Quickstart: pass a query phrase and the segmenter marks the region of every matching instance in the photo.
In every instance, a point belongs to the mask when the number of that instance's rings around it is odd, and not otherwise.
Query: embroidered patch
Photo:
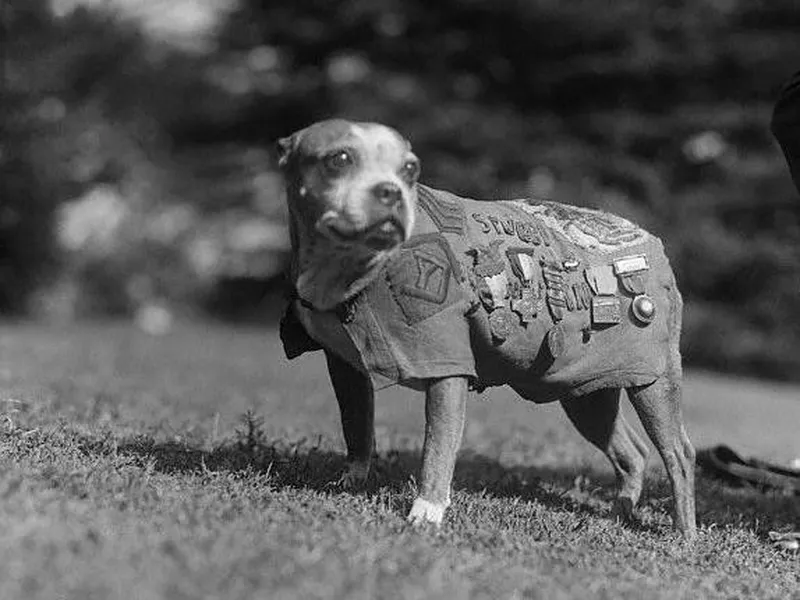
[[[573,243],[584,248],[591,248],[609,252],[640,241],[648,235],[645,231],[627,220],[612,214],[590,209],[546,201],[514,201],[516,205],[527,213],[536,217],[547,227],[562,235]]]
[[[457,201],[434,196],[431,192],[422,186],[418,186],[418,203],[425,211],[440,231],[450,233],[463,234],[466,226],[464,209],[462,204]]]
[[[550,241],[546,234],[546,230],[533,220],[529,218],[523,220],[518,218],[508,217],[502,217],[485,213],[476,212],[471,215],[472,219],[476,222],[481,225],[481,232],[485,234],[493,233],[498,235],[515,236],[521,241],[528,244],[539,245],[543,243],[550,246]]]
[[[434,315],[461,298],[462,293],[459,285],[453,285],[453,279],[461,280],[461,272],[447,242],[441,234],[425,234],[413,238],[402,247],[398,256],[387,268],[387,276],[394,299],[400,307],[408,324],[414,324]]]

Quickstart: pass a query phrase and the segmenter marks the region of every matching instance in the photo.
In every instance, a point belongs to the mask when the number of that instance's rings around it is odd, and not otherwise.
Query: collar
[[[311,311],[320,313],[329,312],[334,312],[339,319],[344,324],[349,324],[354,320],[356,313],[356,305],[361,294],[360,293],[328,310],[322,310],[316,307],[309,301],[301,296],[295,285],[290,285],[288,296],[289,303],[298,302],[302,307]]]

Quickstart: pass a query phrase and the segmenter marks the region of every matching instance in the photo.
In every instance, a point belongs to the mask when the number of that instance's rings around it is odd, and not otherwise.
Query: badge
[[[566,337],[564,327],[560,324],[556,324],[548,331],[546,341],[548,350],[552,358],[556,359],[564,355],[566,351]]]
[[[481,287],[481,298],[484,302],[485,306],[489,310],[506,306],[506,299],[508,295],[508,278],[504,271],[497,275],[483,277],[483,284]]]
[[[484,246],[478,246],[467,250],[467,254],[471,255],[474,260],[474,265],[473,269],[476,275],[483,277],[497,275],[505,270],[505,265],[499,253],[499,247],[504,242],[501,240],[493,240],[488,247]]]
[[[645,293],[646,284],[645,283],[645,273],[641,272],[632,274],[620,276],[620,283],[622,288],[630,295],[637,296]]]
[[[538,299],[532,289],[528,288],[522,288],[521,294],[521,298],[515,298],[511,300],[511,310],[519,315],[523,323],[527,325],[535,320],[538,312]]]
[[[644,271],[649,269],[649,265],[647,260],[647,256],[643,254],[628,256],[615,260],[613,264],[615,274],[619,276]]]
[[[568,311],[573,312],[576,310],[577,306],[575,295],[573,290],[571,286],[566,286],[564,292],[565,290],[565,297],[567,309]]]
[[[592,308],[591,313],[592,323],[596,325],[606,325],[621,323],[621,308],[619,299],[615,296],[607,295],[601,295],[592,297]]]
[[[632,312],[635,318],[640,322],[644,324],[649,324],[654,320],[656,313],[656,309],[655,304],[651,298],[645,294],[641,294],[634,298],[631,305]]]
[[[496,342],[501,343],[507,339],[514,331],[516,319],[508,309],[502,308],[490,313],[488,318],[493,338]]]
[[[505,305],[508,289],[508,280],[505,270],[505,265],[498,250],[503,241],[494,239],[488,247],[482,246],[471,248],[466,252],[474,258],[473,272],[480,278],[478,286],[479,295],[488,311]]]
[[[574,258],[570,258],[562,261],[562,266],[565,270],[570,272],[575,271],[579,268],[580,264],[579,260]]]
[[[617,290],[617,281],[614,275],[612,267],[606,265],[590,267],[585,270],[585,278],[591,289],[595,294],[604,295],[615,294]]]
[[[527,284],[534,280],[538,266],[539,266],[535,258],[535,250],[527,248],[512,247],[506,250],[506,254],[514,274],[523,284]]]
[[[548,263],[542,263],[542,270],[546,288],[547,301],[553,320],[558,321],[563,318],[563,311],[567,306],[563,280],[563,274],[558,266]]]
[[[576,299],[576,303],[579,310],[586,310],[590,309],[592,296],[590,288],[586,282],[580,282],[573,285],[573,291]]]

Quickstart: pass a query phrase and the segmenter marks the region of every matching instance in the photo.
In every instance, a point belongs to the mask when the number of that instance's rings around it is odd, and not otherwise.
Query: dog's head
[[[331,120],[316,123],[278,141],[279,163],[286,176],[290,211],[304,231],[315,232],[339,246],[359,246],[362,250],[383,251],[397,246],[409,237],[414,224],[415,204],[414,187],[419,174],[419,161],[412,151],[409,143],[395,130],[379,124]]]

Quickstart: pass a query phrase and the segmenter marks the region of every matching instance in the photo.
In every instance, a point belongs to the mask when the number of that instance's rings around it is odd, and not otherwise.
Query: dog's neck
[[[375,251],[364,247],[339,244],[321,236],[316,232],[307,230],[300,219],[292,218],[290,223],[293,255],[291,272],[293,284],[301,300],[319,310],[331,310],[353,298],[369,285],[376,278],[397,249]]]

